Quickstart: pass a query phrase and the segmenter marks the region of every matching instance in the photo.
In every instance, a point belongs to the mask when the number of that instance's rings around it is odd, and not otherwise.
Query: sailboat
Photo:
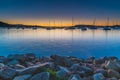
[[[87,30],[87,28],[85,27],[81,27],[82,32],[83,31]]]
[[[34,30],[37,30],[37,27],[35,26],[31,28]]]
[[[107,18],[107,26],[102,29],[105,30],[111,30],[111,28],[109,26],[109,18]]]
[[[50,23],[50,19],[49,22],[49,27],[45,28],[48,30],[51,30]]]
[[[120,30],[120,24],[119,26],[116,20],[116,25],[115,25],[111,28],[115,30]]]
[[[76,29],[74,26],[74,18],[72,16],[72,26],[71,26],[67,28],[65,28],[65,30],[72,29],[70,30],[75,29]]]
[[[96,18],[93,22],[93,26],[92,26],[88,29],[93,29],[94,30],[98,28],[95,26],[96,22]]]

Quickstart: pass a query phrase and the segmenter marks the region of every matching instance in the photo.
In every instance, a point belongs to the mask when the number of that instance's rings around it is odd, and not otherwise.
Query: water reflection
[[[110,55],[111,57],[112,55],[119,56],[120,58],[119,54],[120,44],[120,31],[118,30],[105,31],[103,30],[97,29],[99,30],[91,30],[83,31],[79,29],[72,30],[56,29],[51,30],[39,29],[35,30],[29,29],[9,29],[0,29],[0,53],[1,55],[5,55],[19,53],[35,53],[38,55],[43,55],[48,56],[52,54],[67,55],[72,55],[82,57],[94,56],[98,57]]]

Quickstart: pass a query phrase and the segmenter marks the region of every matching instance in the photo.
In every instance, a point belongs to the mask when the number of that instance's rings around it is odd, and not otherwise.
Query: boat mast
[[[62,26],[62,17],[61,19],[61,28]]]
[[[50,26],[50,18],[49,20],[49,28]]]
[[[96,17],[93,22],[94,27],[96,23]]]
[[[72,17],[72,28],[74,25],[74,17]]]
[[[107,28],[109,25],[109,16],[107,19]]]
[[[54,21],[54,29],[55,27],[55,19]]]

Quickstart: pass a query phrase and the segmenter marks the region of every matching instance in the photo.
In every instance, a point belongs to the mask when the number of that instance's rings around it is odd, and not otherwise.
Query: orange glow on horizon
[[[93,20],[74,20],[72,23],[72,20],[32,20],[28,19],[28,20],[25,19],[21,20],[23,19],[19,20],[18,19],[16,20],[2,20],[5,22],[12,24],[17,24],[30,25],[44,26],[58,26],[56,27],[66,26],[66,27],[68,26],[72,26],[72,24],[75,25],[82,24],[89,25],[93,25]],[[104,26],[108,25],[107,24],[107,21],[105,20],[96,20],[95,25]],[[120,24],[119,22],[111,21],[109,21],[109,25],[111,26],[112,25],[116,25]]]

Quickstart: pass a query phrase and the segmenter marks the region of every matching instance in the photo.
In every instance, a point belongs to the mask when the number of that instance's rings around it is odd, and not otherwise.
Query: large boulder
[[[15,64],[13,68],[16,69],[23,69],[27,68],[22,65],[18,64],[16,64],[16,66]]]
[[[60,70],[57,72],[57,76],[65,78],[66,77],[67,77],[70,72],[67,68],[60,66],[59,65]]]
[[[0,69],[4,68],[6,66],[2,63],[0,63]]]
[[[21,71],[20,69],[18,74],[20,75],[31,74],[35,72],[37,68],[35,67],[28,67],[30,68],[26,68],[22,70]]]
[[[58,65],[65,66],[69,66],[69,67],[75,63],[70,59],[70,58],[62,56],[54,55],[51,56],[51,57],[57,66]]]
[[[107,71],[103,69],[97,69],[93,72],[96,74],[96,73],[100,73],[104,75],[105,76],[107,76]]]
[[[28,80],[31,76],[31,74],[26,74],[28,75],[17,76],[12,80]]]
[[[109,69],[108,72],[108,76],[111,77],[120,78],[120,73],[114,70]]]
[[[93,69],[89,67],[85,66],[81,66],[78,64],[73,64],[70,68],[71,72],[80,74],[82,76],[89,76],[93,74]]]
[[[43,73],[39,73],[33,76],[30,80],[49,80],[50,76],[51,75],[47,72],[41,72]]]
[[[85,66],[81,66],[80,68],[82,72],[83,71],[87,74],[85,75],[89,75],[88,76],[93,74],[93,69],[90,68]]]
[[[1,77],[4,79],[12,79],[17,73],[17,71],[13,69],[9,68],[3,70],[1,75],[0,76]]]
[[[68,80],[84,80],[77,74],[75,74],[71,76]]]
[[[79,70],[81,66],[78,64],[73,64],[70,68],[71,71],[75,71]]]
[[[95,73],[97,74],[94,74],[93,78],[95,79],[93,80],[105,80],[105,76],[104,78],[103,74],[99,73]]]
[[[111,61],[111,60],[107,62],[106,61],[105,68],[114,70],[119,71],[120,71],[120,62],[116,61]]]
[[[41,68],[46,67],[51,64],[47,62],[46,63],[35,65],[21,70],[19,70],[18,69],[19,75],[32,74],[36,73],[37,70]]]

